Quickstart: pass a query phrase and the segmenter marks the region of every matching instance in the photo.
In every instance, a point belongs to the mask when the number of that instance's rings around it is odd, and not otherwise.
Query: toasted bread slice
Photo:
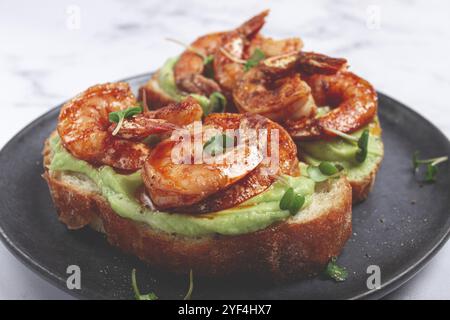
[[[139,88],[139,93],[138,97],[139,101],[143,101],[144,94],[146,99],[147,105],[152,109],[157,109],[172,103],[178,102],[171,97],[161,89],[158,82],[159,72],[155,72],[149,80],[149,81]]]
[[[380,157],[376,165],[369,174],[357,180],[355,179],[348,179],[352,189],[352,194],[353,204],[355,204],[363,201],[367,198],[373,187],[377,173],[380,167],[383,157]]]
[[[239,273],[243,273],[274,280],[283,280],[302,277],[316,273],[321,270],[331,257],[337,256],[350,236],[352,228],[351,219],[352,192],[346,178],[333,179],[318,186],[310,205],[303,210],[301,214],[256,232],[234,236],[215,235],[193,238],[162,232],[152,228],[145,224],[122,218],[112,210],[105,198],[101,195],[93,182],[81,175],[68,172],[49,172],[47,168],[51,161],[51,152],[47,140],[44,150],[44,178],[47,182],[60,220],[70,229],[78,229],[88,225],[101,232],[105,233],[109,242],[127,252],[135,255],[154,267],[177,273],[185,273],[192,269],[196,275],[211,276],[224,276]]]

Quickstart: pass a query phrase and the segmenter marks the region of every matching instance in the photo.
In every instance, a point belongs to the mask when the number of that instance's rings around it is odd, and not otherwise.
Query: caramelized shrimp
[[[377,95],[375,90],[371,84],[367,81],[350,72],[345,71],[330,75],[324,75],[316,74],[306,77],[306,81],[312,89],[312,94],[317,104],[323,106],[329,106],[334,109],[321,117],[317,118],[303,119],[295,121],[288,121],[286,128],[293,138],[300,140],[312,140],[336,136],[329,129],[337,130],[345,133],[349,133],[357,130],[371,121],[377,113]]]
[[[127,83],[120,82],[118,83],[108,83],[91,87],[68,102],[62,108],[58,120],[57,130],[64,146],[75,157],[89,162],[96,165],[108,165],[121,170],[137,170],[141,168],[150,151],[148,147],[143,143],[132,141],[120,136],[115,136],[111,134],[109,118],[109,113],[136,106],[136,100]],[[163,119],[154,119],[146,123],[139,122],[135,123],[130,131],[132,120],[126,120],[130,138],[137,138],[134,133],[145,131],[145,135],[168,132],[174,129],[174,125]]]
[[[287,54],[271,57],[261,61],[259,66],[266,76],[273,78],[279,78],[292,73],[301,73],[302,75],[315,74],[334,74],[347,68],[347,59],[330,57],[319,53],[300,51]]]
[[[238,110],[242,113],[250,113],[259,114],[278,122],[282,122],[286,119],[296,119],[313,116],[316,112],[316,106],[312,98],[309,86],[303,81],[298,73],[289,75],[278,79],[272,79],[266,76],[260,69],[256,67],[245,73],[238,83],[233,91],[233,100]]]
[[[336,59],[313,53],[305,52],[297,52],[268,58],[260,62],[258,66],[250,70],[241,77],[233,91],[233,99],[236,106],[240,112],[254,113],[263,115],[275,121],[283,122],[287,119],[295,120],[302,118],[314,116],[317,108],[311,93],[311,89],[306,82],[302,80],[300,72],[311,71],[323,73],[334,73],[345,65],[346,61],[342,59]]]
[[[214,80],[210,79],[203,75],[205,68],[204,57],[215,54],[225,41],[229,41],[228,39],[242,36],[250,38],[257,33],[264,23],[264,17],[269,13],[265,10],[263,13],[247,21],[235,30],[224,32],[219,32],[208,34],[199,38],[190,45],[190,48],[183,52],[174,67],[174,75],[177,86],[181,90],[190,93],[202,94],[207,96],[216,91],[221,91],[220,87]]]
[[[231,92],[236,82],[243,75],[243,68],[242,64],[229,58],[244,59],[246,50],[249,45],[252,38],[256,36],[259,31],[264,25],[266,16],[268,15],[269,11],[267,10],[252,18],[233,31],[226,33],[222,39],[221,49],[216,51],[214,58],[214,75],[216,80],[224,91],[227,93]]]
[[[289,54],[294,54],[300,51],[303,46],[303,43],[300,38],[292,38],[277,40],[270,38],[264,37],[257,33],[245,33],[237,31],[229,34],[224,38],[222,48],[216,52],[214,63],[214,71],[215,77],[225,93],[230,93],[234,89],[241,78],[245,76],[244,67],[244,62],[250,58],[257,48],[262,51],[265,57],[271,57]],[[259,30],[264,23],[264,16],[260,15],[253,18],[252,26]],[[251,28],[246,29],[251,31]]]
[[[261,150],[251,145],[236,144],[222,154],[220,159],[225,161],[197,163],[178,163],[173,159],[175,149],[184,140],[176,139],[168,139],[158,144],[147,159],[142,174],[147,192],[156,208],[174,211],[180,213],[191,213],[196,214],[217,211],[232,207],[266,190],[281,173],[293,175],[299,175],[296,147],[286,131],[274,122],[259,116],[249,116],[237,114],[222,114],[210,114],[204,121],[203,132],[209,132],[207,138],[224,130],[250,129],[264,129],[269,130],[267,136],[270,143],[272,129],[279,133],[279,161],[272,175],[267,173],[267,169],[271,164],[263,158],[271,156],[270,149],[265,156],[261,154]],[[243,151],[243,156],[237,161],[227,162],[229,158],[234,159],[238,151]],[[250,136],[246,136],[246,131],[238,131],[245,136],[239,141],[249,141]]]
[[[200,121],[203,115],[203,111],[197,100],[189,96],[181,102],[168,105],[159,109],[138,114],[131,118],[124,121],[116,136],[126,139],[135,140],[143,140],[151,134],[163,133],[189,124],[195,121]],[[108,129],[108,131],[112,133],[118,124],[112,123]]]
[[[251,41],[246,53],[246,57],[250,57],[255,51],[257,49],[261,50],[265,55],[267,57],[272,57],[290,53],[295,52],[299,52],[303,47],[303,43],[301,39],[296,37],[292,38],[282,39],[278,40],[267,37],[262,36],[261,34],[257,34]]]
[[[208,96],[215,91],[220,91],[220,87],[214,80],[210,79],[203,75],[205,66],[203,56],[208,56],[214,54],[217,49],[221,46],[223,35],[224,37],[225,32],[219,32],[206,35],[199,38],[191,44],[191,49],[184,50],[174,67],[174,75],[177,86],[180,90],[190,93],[201,94]]]

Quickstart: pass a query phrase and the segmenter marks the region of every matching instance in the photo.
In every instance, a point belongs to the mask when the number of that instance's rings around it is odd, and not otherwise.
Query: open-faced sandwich
[[[309,164],[316,167],[323,161],[331,162],[344,170],[353,189],[353,202],[359,202],[365,199],[370,191],[383,157],[383,144],[381,140],[381,130],[377,117],[377,94],[370,83],[347,70],[347,60],[329,57],[318,53],[302,51],[303,41],[298,38],[276,40],[262,36],[259,31],[263,27],[268,11],[264,11],[233,30],[208,34],[197,39],[178,57],[169,59],[140,90],[140,99],[144,98],[151,107],[157,108],[170,102],[179,102],[189,95],[197,99],[206,113],[224,111],[259,114],[278,122],[288,131],[299,146],[299,158]],[[318,175],[316,179],[326,179]]]
[[[383,155],[383,148],[377,116],[377,96],[371,85],[347,70],[346,60],[302,51],[302,41],[297,38],[278,40],[264,37],[259,33],[268,12],[263,12],[234,30],[209,34],[198,39],[177,58],[169,60],[139,91],[139,102],[126,83],[111,83],[93,86],[64,104],[59,115],[57,129],[47,140],[44,149],[45,178],[48,183],[60,220],[72,229],[90,226],[106,235],[110,243],[137,256],[152,266],[179,273],[186,273],[191,269],[198,275],[217,276],[244,273],[276,279],[289,279],[317,273],[333,258],[338,256],[351,234],[352,200],[360,201],[367,197]]]

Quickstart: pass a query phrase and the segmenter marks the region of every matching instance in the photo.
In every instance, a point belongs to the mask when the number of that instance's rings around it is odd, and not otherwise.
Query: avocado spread
[[[383,154],[383,145],[380,134],[380,129],[378,119],[374,119],[370,124],[351,134],[351,135],[359,139],[364,129],[369,129],[368,155],[364,162],[360,163],[355,160],[355,155],[358,149],[356,144],[339,137],[331,140],[325,140],[309,142],[303,142],[299,143],[299,153],[308,164],[313,165],[317,165],[324,161],[329,161],[342,166],[346,171],[347,176],[351,180],[358,180],[366,176],[372,171],[379,161]],[[328,109],[324,108],[319,111],[319,116]]]
[[[264,192],[233,208],[203,215],[191,215],[154,211],[142,205],[134,196],[135,192],[143,183],[140,171],[128,175],[116,173],[110,166],[95,168],[85,161],[76,159],[62,147],[59,136],[55,135],[50,141],[53,158],[49,167],[50,172],[55,171],[83,174],[95,183],[103,197],[108,201],[112,209],[121,217],[144,223],[154,228],[165,232],[192,237],[214,234],[233,235],[248,233],[263,229],[275,222],[283,220],[290,216],[289,210],[280,210],[279,202],[287,188],[292,187],[297,193],[306,196],[305,208],[311,200],[310,196],[314,193],[315,182],[304,176],[296,177],[284,176],[283,182],[277,181]],[[301,209],[298,214],[302,214]]]

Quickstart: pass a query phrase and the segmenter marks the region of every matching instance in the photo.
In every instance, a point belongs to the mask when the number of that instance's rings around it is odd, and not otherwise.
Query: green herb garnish
[[[209,55],[207,56],[203,56],[204,71],[203,73],[207,78],[214,79],[214,68],[213,64],[214,60],[214,55]]]
[[[280,201],[280,202],[279,206],[281,210],[288,210],[293,200],[294,196],[294,192],[292,187],[291,187],[287,189]]]
[[[279,206],[281,210],[289,210],[290,214],[293,215],[297,214],[300,209],[301,209],[305,202],[305,196],[299,194],[295,194],[295,193],[292,187],[291,187],[286,190],[286,191],[282,198],[281,198]]]
[[[303,206],[305,202],[305,196],[299,194],[295,194],[292,202],[289,209],[291,215],[294,215],[298,213],[299,211]]]
[[[438,172],[437,165],[444,162],[448,160],[448,156],[439,157],[435,158],[427,159],[422,159],[422,160],[418,158],[419,154],[418,150],[414,152],[412,162],[414,171],[415,173],[419,169],[420,165],[425,164],[427,165],[426,170],[425,177],[425,181],[428,182],[434,182],[436,181],[436,177]]]
[[[212,64],[214,60],[214,55],[209,55],[207,56],[203,56],[203,64],[206,65]]]
[[[344,169],[341,165],[332,163],[327,161],[323,161],[325,162],[321,162],[318,166],[308,166],[307,171],[309,178],[316,182],[322,182],[327,180],[330,178],[338,177],[340,171]]]
[[[221,93],[219,92],[214,92],[209,96],[210,104],[209,102],[210,107],[209,113],[220,113],[225,111],[225,108],[227,104],[227,100],[225,96]]]
[[[189,275],[189,285],[188,290],[183,299],[184,300],[191,300],[192,293],[194,288],[193,277],[193,272],[191,268]]]
[[[326,131],[328,131],[352,143],[357,145],[358,149],[356,153],[355,154],[355,160],[360,163],[364,162],[367,157],[368,151],[369,138],[370,134],[368,129],[364,130],[359,138],[357,138],[353,136],[337,130],[329,128],[326,128]]]
[[[147,294],[141,294],[138,288],[136,278],[136,269],[133,269],[132,272],[132,285],[136,300],[157,300],[158,298],[155,294],[151,292]]]
[[[263,51],[258,48],[257,47],[249,59],[245,62],[244,67],[244,71],[246,72],[250,70],[252,68],[258,65],[258,64],[261,60],[265,59],[265,55]]]
[[[109,121],[112,122],[117,123],[116,127],[112,133],[112,135],[116,135],[119,131],[122,126],[123,122],[125,118],[129,118],[133,116],[142,112],[142,107],[138,106],[136,107],[131,107],[126,109],[113,112],[109,112]]]
[[[225,134],[217,134],[211,138],[204,144],[203,149],[206,153],[212,156],[215,156],[219,154],[223,154],[225,150],[229,148],[234,146],[234,139]]]
[[[323,174],[318,166],[314,166],[310,165],[309,167],[308,165],[307,171],[309,178],[313,180],[315,182],[321,182],[325,181],[329,179],[329,176]]]
[[[138,288],[136,278],[136,269],[132,269],[132,287],[135,295],[135,299],[138,300],[157,300],[159,299],[157,295],[152,292],[147,294],[141,294]],[[194,287],[193,270],[192,272],[192,268],[189,273],[189,285],[188,290],[185,295],[183,299],[184,300],[189,300],[191,299]]]
[[[347,271],[344,267],[341,267],[336,264],[336,257],[333,257],[327,265],[327,266],[325,270],[326,275],[338,282],[340,282],[345,281],[348,276],[348,272]]]
[[[329,176],[331,176],[339,172],[340,171],[333,163],[326,161],[322,161],[318,167],[322,174]]]
[[[358,148],[359,148],[355,155],[355,159],[360,163],[364,162],[367,157],[368,151],[369,134],[369,130],[365,129],[358,140],[357,145],[358,143]]]

